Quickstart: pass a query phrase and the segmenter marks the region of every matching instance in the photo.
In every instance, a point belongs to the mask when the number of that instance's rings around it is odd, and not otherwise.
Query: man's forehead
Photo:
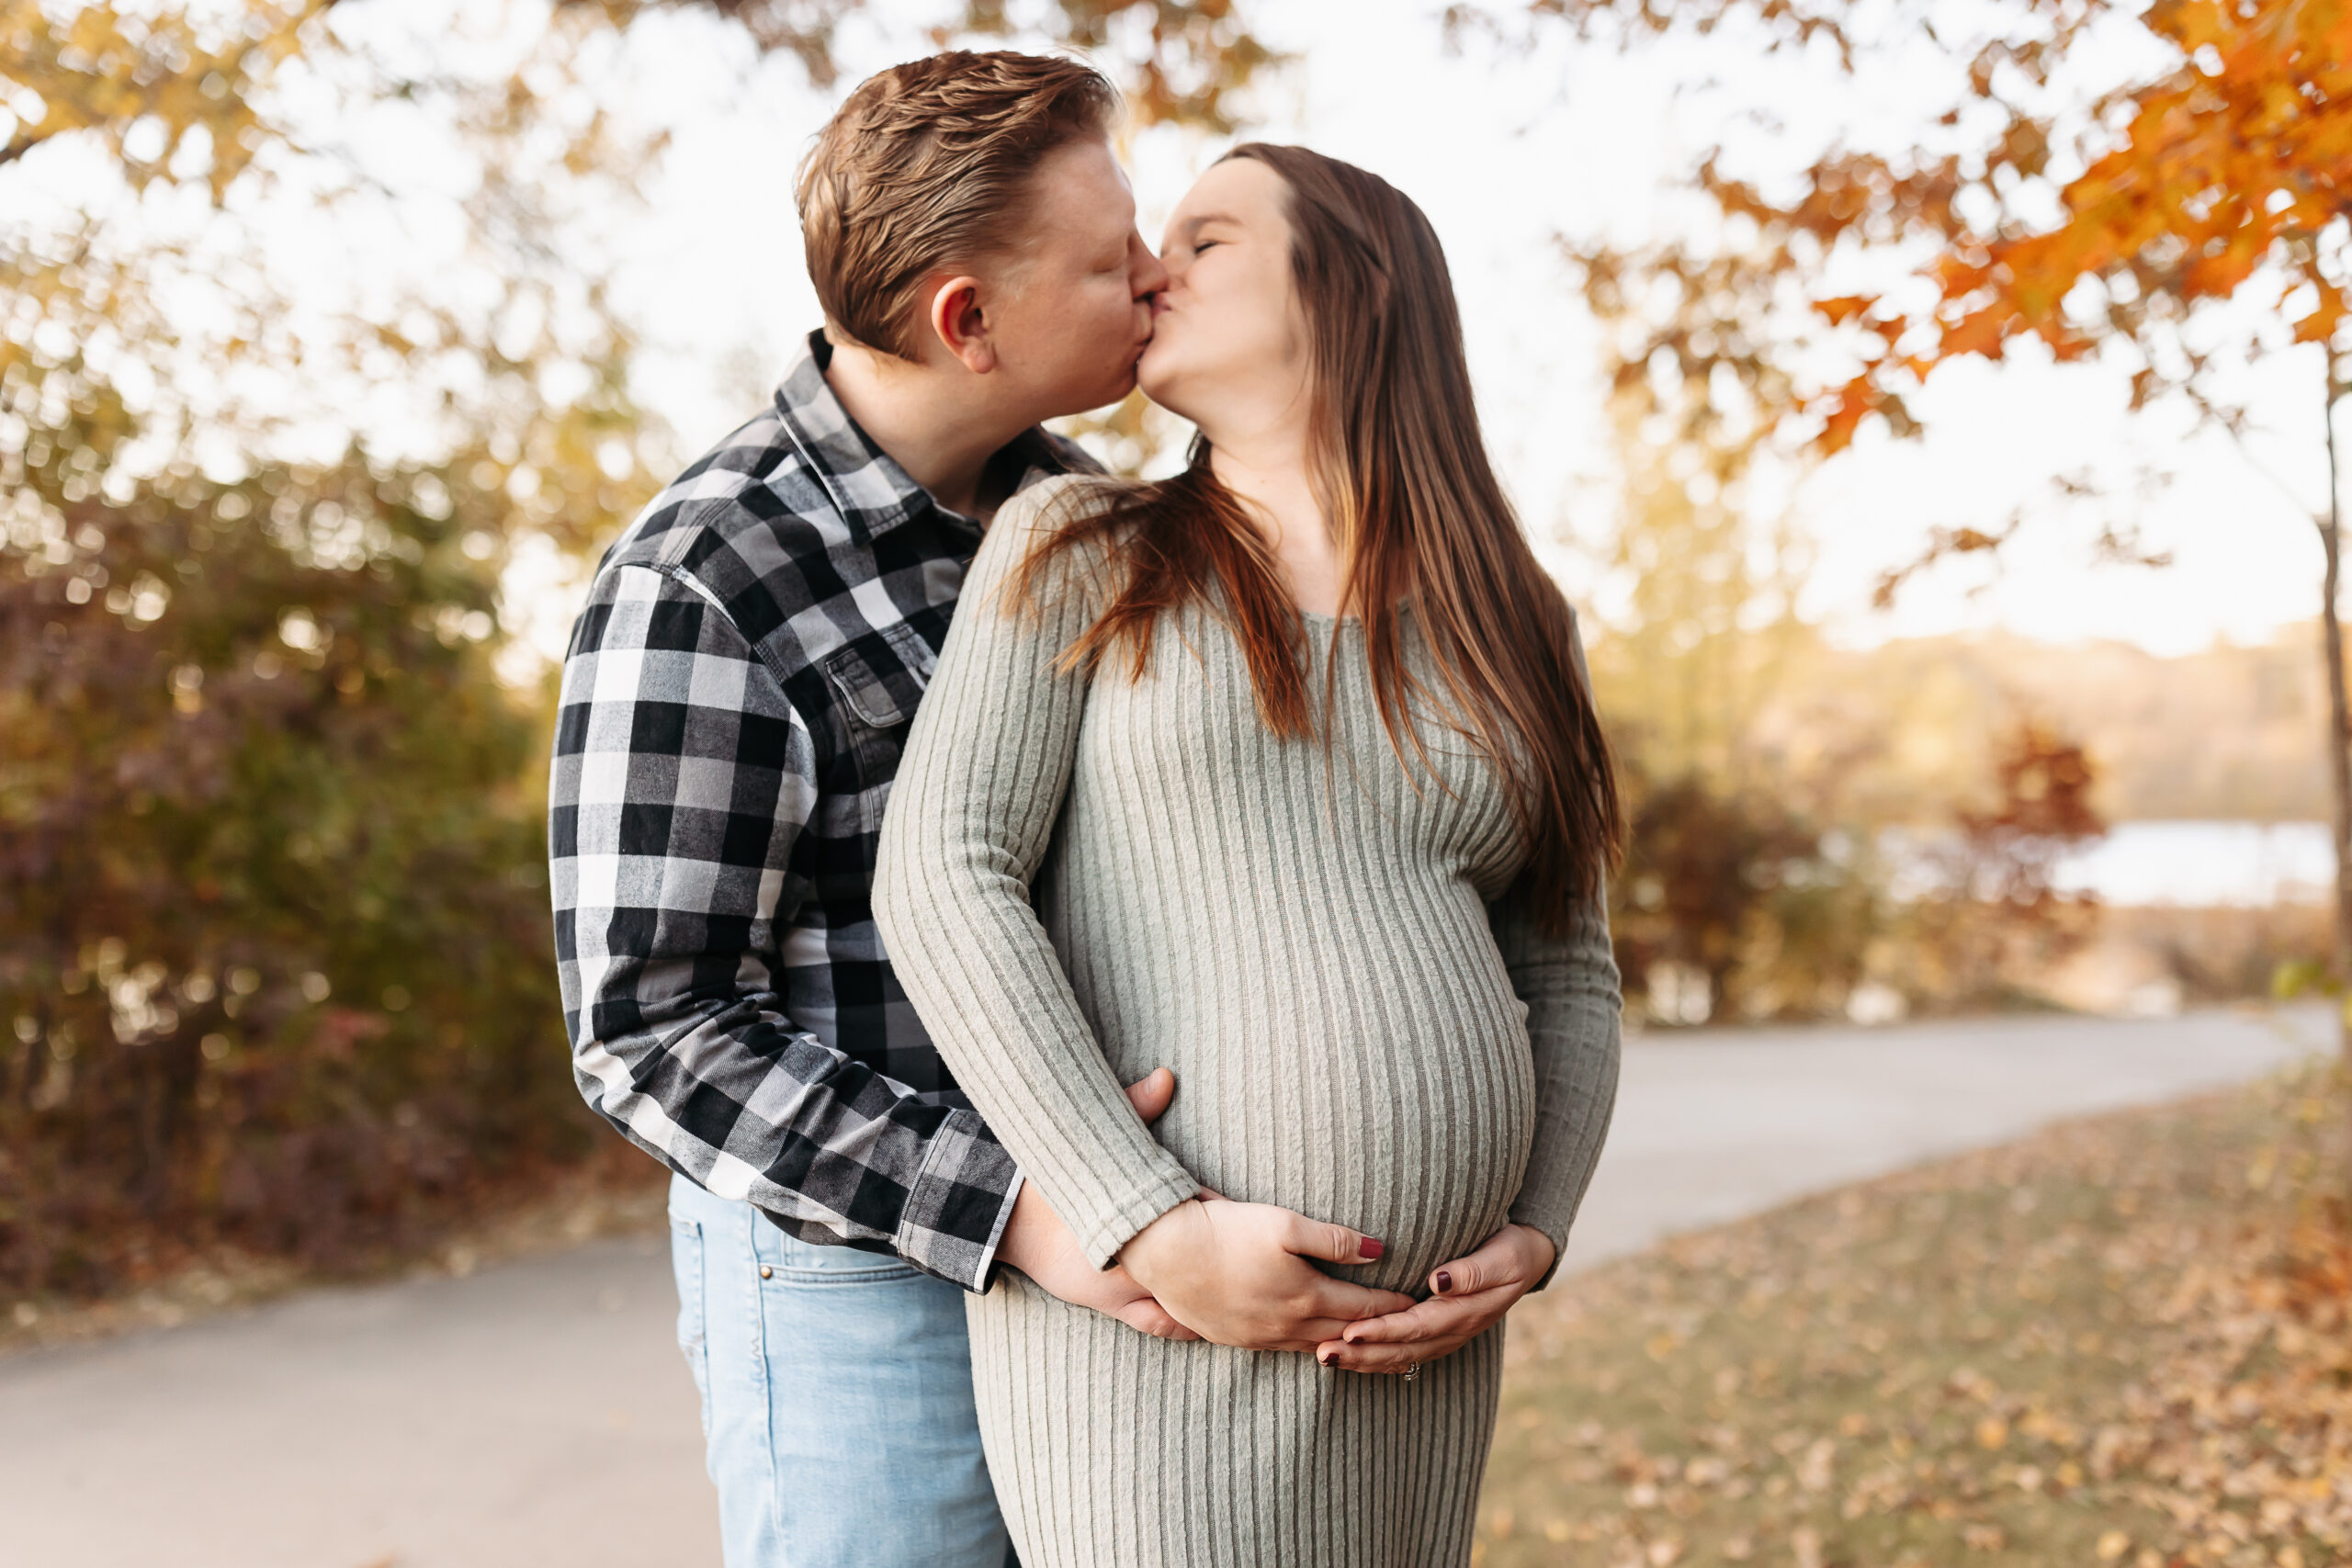
[[[1131,207],[1133,191],[1126,173],[1105,140],[1084,139],[1062,144],[1041,160],[1031,176],[1035,194],[1048,201],[1057,200],[1099,205],[1113,190]]]

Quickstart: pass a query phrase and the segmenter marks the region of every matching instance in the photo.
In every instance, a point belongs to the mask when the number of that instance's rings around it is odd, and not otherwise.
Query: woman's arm
[[[1622,998],[1604,906],[1599,897],[1582,909],[1565,938],[1543,933],[1521,898],[1509,894],[1489,909],[1490,925],[1516,991],[1529,1007],[1529,1032],[1536,1076],[1536,1129],[1521,1190],[1510,1213],[1512,1222],[1540,1231],[1552,1244],[1555,1257],[1530,1288],[1540,1290],[1550,1282],[1600,1156],[1613,1111],[1620,1066]]]
[[[970,570],[942,658],[916,716],[884,819],[874,910],[895,970],[955,1077],[1098,1269],[1142,1227],[1200,1191],[1198,1182],[1145,1130],[1102,1055],[1030,901],[1030,888],[1068,790],[1087,694],[1084,675],[1055,670],[1056,658],[1089,624],[1093,607],[1080,551],[1061,552],[1041,582],[1039,612],[1005,613],[1003,583],[1028,551],[1088,502],[1083,480],[1052,480],[1022,492],[998,513]]]

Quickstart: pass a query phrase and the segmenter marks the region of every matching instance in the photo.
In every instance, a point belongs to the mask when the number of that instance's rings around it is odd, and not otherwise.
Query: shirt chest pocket
[[[908,728],[936,664],[936,653],[920,634],[903,623],[867,633],[829,654],[820,664],[838,704],[840,739],[858,774],[861,818],[865,827],[878,826],[884,799],[903,751]]]

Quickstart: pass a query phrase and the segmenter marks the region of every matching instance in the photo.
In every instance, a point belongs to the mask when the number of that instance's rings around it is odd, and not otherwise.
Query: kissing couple
[[[1183,196],[1154,255],[1113,148],[1119,98],[1081,62],[958,51],[886,70],[854,91],[808,153],[796,187],[809,273],[824,312],[767,408],[679,475],[604,558],[565,660],[549,833],[559,957],[577,1083],[594,1109],[667,1165],[682,1343],[695,1377],[731,1568],[1422,1568],[1465,1563],[1498,1403],[1505,1311],[1555,1272],[1607,1130],[1618,1078],[1620,1000],[1601,885],[1620,842],[1619,802],[1569,607],[1534,558],[1483,446],[1448,268],[1425,215],[1376,175],[1298,147],[1238,145]],[[1039,422],[1114,403],[1136,388],[1198,429],[1184,470],[1159,483],[1115,479]]]

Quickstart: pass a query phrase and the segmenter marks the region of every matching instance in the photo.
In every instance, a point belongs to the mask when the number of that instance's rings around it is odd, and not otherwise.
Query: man
[[[1133,200],[1108,143],[1116,94],[1083,64],[1007,53],[949,53],[885,71],[852,93],[803,164],[797,193],[808,266],[825,317],[766,410],[687,468],[620,537],[601,565],[566,661],[551,792],[550,851],[560,964],[577,1081],[591,1105],[673,1169],[671,1207],[683,1341],[700,1390],[729,1564],[999,1564],[1008,1551],[977,1436],[960,1292],[987,1290],[999,1264],[1149,1333],[1187,1333],[1119,1269],[1095,1269],[949,1078],[892,973],[870,917],[876,837],[902,747],[987,517],[1026,483],[1091,463],[1038,422],[1115,401],[1130,389],[1164,272],[1136,232]],[[1328,1278],[1286,1251],[1257,1271],[1304,1317],[1366,1317],[1408,1303]],[[1130,1092],[1147,1118],[1164,1108],[1175,1087],[1163,1070]]]

